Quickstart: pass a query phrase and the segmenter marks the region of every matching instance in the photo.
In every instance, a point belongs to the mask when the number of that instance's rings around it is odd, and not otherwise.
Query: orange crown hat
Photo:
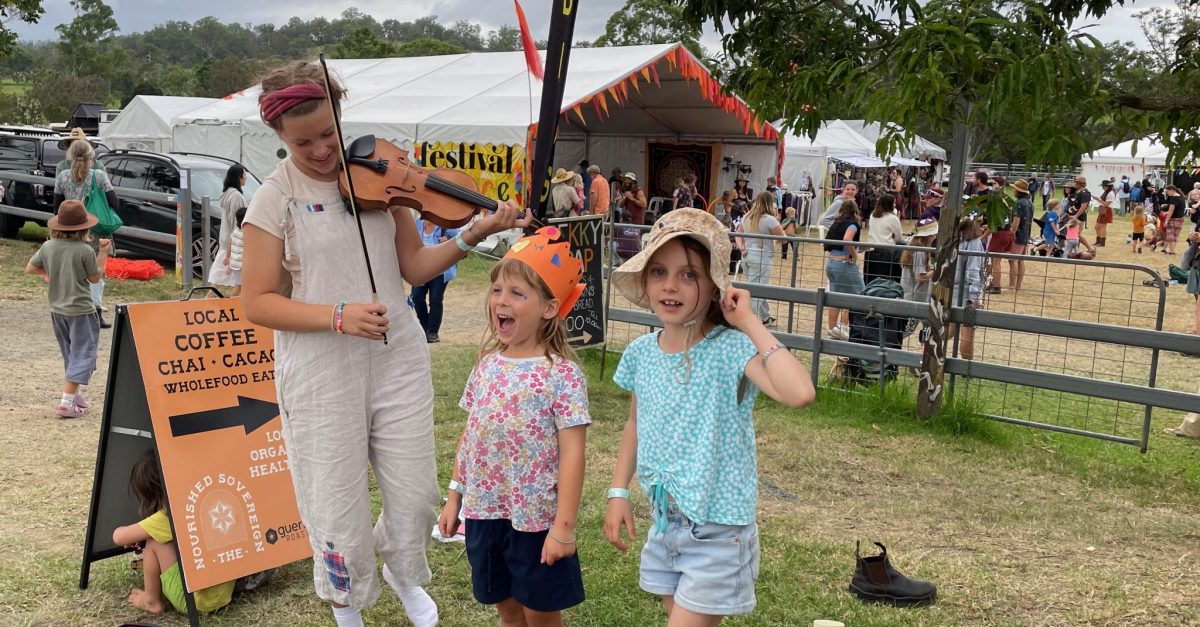
[[[570,254],[569,244],[564,241],[558,241],[564,233],[556,226],[547,226],[537,230],[534,234],[523,237],[516,242],[505,255],[503,259],[515,259],[527,265],[546,283],[554,297],[560,301],[558,317],[564,320],[586,287],[582,281],[583,275],[583,262]]]

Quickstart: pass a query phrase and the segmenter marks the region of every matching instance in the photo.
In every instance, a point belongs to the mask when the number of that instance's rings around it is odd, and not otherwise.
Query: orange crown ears
[[[564,241],[558,241],[564,233],[556,226],[547,226],[537,230],[534,234],[523,237],[516,242],[505,255],[503,259],[515,259],[527,265],[546,283],[554,297],[560,301],[558,317],[564,320],[584,290],[582,261],[571,255],[569,244]]]

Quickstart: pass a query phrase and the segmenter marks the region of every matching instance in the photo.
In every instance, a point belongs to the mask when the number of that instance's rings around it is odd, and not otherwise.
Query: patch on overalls
[[[345,592],[350,592],[350,576],[343,555],[332,551],[333,544],[328,542],[329,550],[323,550],[323,559],[326,566],[327,576],[332,586],[337,590]]]
[[[323,212],[324,208],[322,204],[310,204],[305,206],[306,211],[311,212]]]

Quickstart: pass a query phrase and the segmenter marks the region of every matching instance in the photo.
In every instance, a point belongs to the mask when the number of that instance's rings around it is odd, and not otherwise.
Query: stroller
[[[851,310],[849,316],[850,322],[849,341],[870,346],[894,349],[901,349],[908,320],[904,317],[878,314],[872,310],[866,311]],[[897,365],[889,364],[883,369],[879,361],[852,358],[846,363],[845,372],[846,380],[866,384],[877,383],[881,376],[888,380],[895,379],[897,372]],[[899,283],[885,278],[875,278],[866,287],[862,295],[881,298],[898,299],[903,298],[903,290]]]

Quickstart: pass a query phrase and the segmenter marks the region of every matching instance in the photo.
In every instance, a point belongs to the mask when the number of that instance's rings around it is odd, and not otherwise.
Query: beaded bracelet
[[[337,334],[344,334],[343,325],[343,316],[344,308],[348,301],[342,301],[334,307],[333,328]]]
[[[785,348],[782,344],[777,342],[766,350],[762,355],[763,364],[766,365],[768,359],[777,351],[781,349]]]

